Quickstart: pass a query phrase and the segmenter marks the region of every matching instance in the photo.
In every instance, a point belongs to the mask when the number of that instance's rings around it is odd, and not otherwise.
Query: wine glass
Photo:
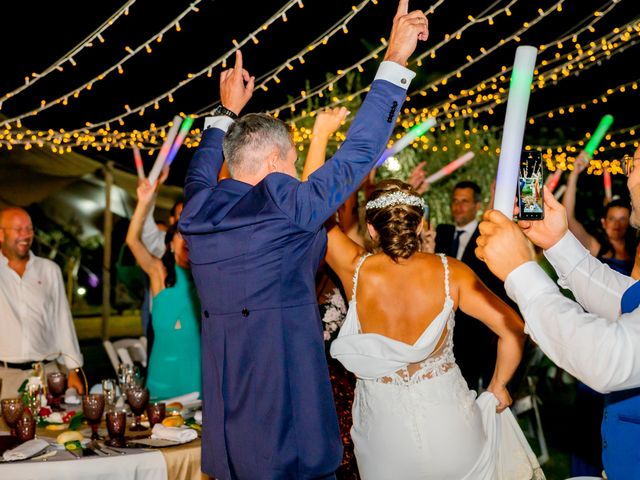
[[[67,382],[65,373],[59,372],[51,372],[47,374],[47,384],[51,398],[50,404],[52,408],[52,411],[61,411],[60,405],[62,397],[65,394]]]
[[[124,446],[124,440],[126,428],[126,410],[115,410],[107,412],[106,417],[106,424],[110,440],[104,443],[110,446],[119,447]]]
[[[34,438],[35,434],[37,420],[34,416],[24,412],[19,419],[16,425],[16,431],[17,437],[20,442],[25,442]]]
[[[126,396],[132,412],[135,417],[135,422],[129,427],[130,431],[137,431],[146,430],[146,428],[141,425],[140,418],[146,407],[149,401],[149,390],[143,387],[135,386],[126,390]]]
[[[166,412],[166,404],[163,402],[156,402],[150,403],[147,407],[147,416],[150,424],[150,428],[153,429],[154,425],[161,422],[165,418]]]
[[[11,436],[16,436],[16,428],[17,423],[22,416],[24,409],[23,405],[20,398],[8,398],[0,400],[2,415],[7,425],[10,429]]]
[[[88,420],[92,430],[91,440],[96,440],[100,439],[98,432],[98,427],[104,411],[105,402],[105,398],[103,394],[88,394],[83,397],[83,411],[84,417]]]
[[[116,399],[116,380],[112,379],[103,379],[101,383],[102,383],[102,392],[105,397],[105,407],[107,411],[111,410],[115,407]]]
[[[126,370],[126,381],[127,387],[142,386],[142,381],[139,367],[133,364],[128,364]]]

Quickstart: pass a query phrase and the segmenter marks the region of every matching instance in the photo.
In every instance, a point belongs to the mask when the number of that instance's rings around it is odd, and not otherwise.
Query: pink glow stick
[[[603,176],[605,195],[605,196],[607,203],[611,202],[612,200],[612,179],[610,171],[605,169]]]
[[[140,151],[138,147],[134,145],[133,147],[134,159],[138,177],[141,181],[145,179],[145,173]]]
[[[436,172],[425,179],[423,183],[431,184],[450,174],[470,161],[475,155],[473,151],[468,151],[455,160],[446,165]]]
[[[546,184],[546,185],[550,192],[554,192],[554,191],[558,184],[563,172],[561,169],[557,169],[552,176],[548,177]]]

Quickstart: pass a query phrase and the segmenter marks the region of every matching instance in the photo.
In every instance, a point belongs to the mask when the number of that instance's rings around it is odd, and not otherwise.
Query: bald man
[[[15,397],[18,393],[18,388],[30,373],[34,362],[47,361],[45,372],[57,369],[68,370],[69,386],[83,393],[83,385],[75,369],[82,366],[83,361],[65,292],[61,271],[54,262],[34,255],[30,250],[35,235],[30,215],[22,208],[10,207],[0,211],[0,332],[0,377],[2,381],[1,398]]]

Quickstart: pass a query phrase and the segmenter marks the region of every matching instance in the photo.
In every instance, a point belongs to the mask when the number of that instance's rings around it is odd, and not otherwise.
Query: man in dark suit
[[[490,272],[486,264],[475,256],[476,240],[479,235],[477,216],[482,207],[482,196],[480,187],[472,181],[460,181],[453,189],[450,208],[455,225],[445,224],[439,225],[436,230],[436,252],[446,254],[459,260],[468,265],[485,285],[494,293],[504,300],[509,299],[505,292],[503,282]],[[454,355],[469,388],[476,390],[489,384],[495,367],[497,343],[497,336],[481,322],[459,310],[456,315],[456,322],[454,332]],[[508,304],[513,305],[511,301],[507,300]]]
[[[403,67],[419,40],[427,40],[427,19],[421,11],[407,12],[408,0],[400,0],[385,58],[344,142],[334,157],[302,183],[296,177],[296,152],[285,123],[263,114],[250,114],[232,122],[251,96],[254,80],[243,68],[238,54],[234,69],[221,73],[221,108],[216,116],[206,122],[200,146],[189,167],[185,185],[186,203],[178,226],[188,242],[192,270],[202,305],[203,436],[202,471],[220,480],[237,479],[331,478],[342,460],[342,447],[324,352],[323,334],[315,293],[314,276],[325,251],[327,239],[323,224],[364,180],[384,150],[414,73]],[[232,178],[217,181],[224,153]]]

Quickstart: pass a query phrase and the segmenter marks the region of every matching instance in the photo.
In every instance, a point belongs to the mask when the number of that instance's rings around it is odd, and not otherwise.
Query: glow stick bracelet
[[[145,173],[140,151],[138,147],[134,145],[133,147],[134,159],[138,177],[141,181],[145,179]]]
[[[423,122],[413,127],[401,138],[390,147],[386,149],[375,166],[378,167],[384,163],[388,157],[396,154],[413,142],[417,138],[423,135],[437,124],[437,122],[434,118],[430,117]]]
[[[562,169],[557,169],[552,176],[548,177],[546,184],[546,185],[550,192],[554,192],[555,188],[556,188],[563,173]]]
[[[174,159],[178,151],[189,133],[190,129],[193,124],[194,120],[192,117],[186,117],[183,121],[179,131],[165,161],[165,165],[170,166]]]
[[[521,46],[517,48],[512,72],[502,139],[500,155],[497,173],[495,199],[494,207],[509,218],[513,217],[514,203],[518,181],[520,160],[527,112],[537,52],[536,48],[531,46]]]
[[[605,169],[603,176],[604,188],[605,192],[605,196],[607,203],[608,203],[612,201],[612,179],[610,171],[609,171]]]
[[[470,161],[475,155],[473,151],[468,151],[461,156],[455,160],[446,165],[436,172],[425,179],[423,183],[431,184],[450,174]]]
[[[592,135],[584,150],[591,158],[598,147],[602,140],[613,123],[614,119],[612,115],[607,114],[603,116],[598,126],[595,131]]]
[[[167,134],[164,142],[153,166],[149,174],[148,179],[153,186],[159,177],[164,165],[165,161],[176,136],[182,120],[182,118],[178,115],[173,118],[173,123]]]

